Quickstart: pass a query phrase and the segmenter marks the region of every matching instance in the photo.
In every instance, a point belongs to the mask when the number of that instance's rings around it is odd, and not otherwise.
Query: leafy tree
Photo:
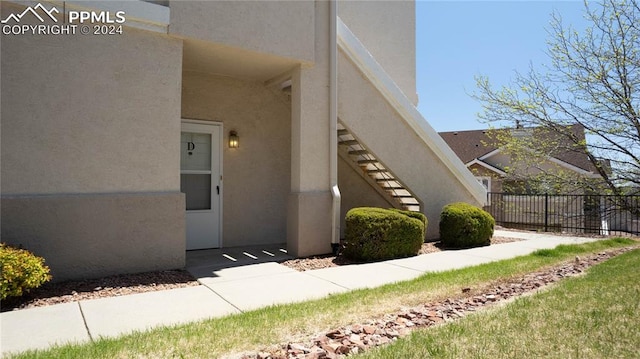
[[[497,131],[495,139],[512,152],[520,155],[525,167],[534,167],[553,181],[577,183],[575,177],[541,168],[537,163],[548,154],[567,152],[582,153],[602,179],[600,183],[611,193],[624,194],[624,187],[640,187],[640,0],[604,0],[596,4],[584,3],[584,15],[590,25],[581,33],[564,25],[559,14],[552,14],[547,52],[551,62],[540,71],[531,67],[527,73],[516,73],[512,85],[498,90],[492,88],[488,78],[480,76],[476,78],[479,91],[472,96],[483,103],[484,111],[480,119],[494,127],[507,122],[522,130],[532,130],[552,133],[551,140],[540,141],[534,136],[519,136],[517,131]],[[575,132],[575,125],[584,127],[588,139]],[[593,181],[584,181],[581,186],[593,185]]]

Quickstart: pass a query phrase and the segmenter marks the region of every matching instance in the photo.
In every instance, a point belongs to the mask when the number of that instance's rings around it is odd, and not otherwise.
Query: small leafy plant
[[[44,264],[44,259],[35,255],[27,250],[14,248],[4,244],[0,244],[0,299],[4,299],[11,296],[20,296],[32,289],[40,286],[51,279],[49,272],[49,268]]]

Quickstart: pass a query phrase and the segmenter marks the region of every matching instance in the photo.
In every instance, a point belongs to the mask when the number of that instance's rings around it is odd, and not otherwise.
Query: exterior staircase
[[[342,21],[339,17],[337,22],[338,68],[338,124],[337,128],[338,152],[339,157],[390,205],[396,208],[424,213],[430,221],[436,221],[445,205],[455,202],[465,202],[480,206],[486,202],[486,190],[424,118],[393,80],[376,61],[367,49]],[[289,74],[283,74],[264,83],[287,106],[291,105],[291,79]],[[438,225],[427,226],[426,239],[439,239]],[[344,192],[354,196],[361,195],[359,191],[349,192],[350,188],[343,188]],[[376,203],[384,203],[375,198]]]
[[[412,211],[420,211],[420,202],[396,176],[368,149],[339,121],[337,135],[338,135],[339,155],[377,191],[390,203],[396,208]]]
[[[399,209],[419,212],[421,208],[420,202],[417,198],[379,159],[339,121],[337,133],[339,150],[338,155],[393,207]],[[291,84],[289,79],[283,81],[271,82],[267,87],[283,101],[286,105],[290,105],[291,101]]]
[[[437,221],[444,206],[454,202],[465,202],[480,206],[486,202],[486,190],[432,127],[367,49],[343,22],[338,17],[338,86],[339,120],[342,124],[339,139],[348,154],[368,177],[404,207],[424,213],[431,222]],[[435,239],[439,237],[439,227],[431,224],[427,229],[426,239]]]

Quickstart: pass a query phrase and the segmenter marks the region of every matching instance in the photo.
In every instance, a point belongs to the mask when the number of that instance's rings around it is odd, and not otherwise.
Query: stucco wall
[[[338,2],[338,15],[391,77],[405,94],[413,103],[417,104],[416,84],[415,15],[415,1],[359,1],[343,0]]]
[[[439,159],[386,101],[382,96],[362,75],[348,59],[341,53],[339,59],[339,115],[341,120],[367,147],[383,163],[421,200],[424,206],[423,210],[430,224],[427,229],[427,239],[434,239],[439,237],[437,222],[443,206],[452,202],[463,201],[476,205],[480,205],[451,170]]]
[[[2,194],[33,194],[179,191],[179,141],[180,121],[181,41],[164,36],[126,28],[125,34],[116,36],[57,36],[3,35],[1,61],[2,72],[1,87],[2,116],[1,161]]]
[[[296,256],[307,256],[331,252],[332,222],[331,209],[332,195],[330,191],[330,162],[329,149],[331,133],[329,129],[330,102],[329,85],[329,24],[330,2],[319,2],[314,2],[315,10],[315,60],[313,68],[299,67],[293,71],[291,81],[292,86],[291,127],[291,193],[289,197],[287,233],[287,249]]]
[[[180,193],[148,194],[72,195],[1,197],[2,242],[27,249],[44,258],[55,281],[98,277],[122,273],[130,273],[183,268],[185,261],[184,218],[184,196]]]
[[[309,62],[314,60],[314,1],[172,1],[171,5],[171,16],[170,33],[177,35],[280,56]]]
[[[182,118],[218,121],[223,123],[224,138],[223,151],[223,246],[233,246],[268,243],[284,243],[286,239],[287,198],[290,191],[291,125],[291,112],[282,94],[274,94],[261,83],[238,80],[226,77],[190,72],[186,72],[183,77]],[[240,141],[240,147],[236,149],[229,149],[227,143],[229,130],[237,131]]]
[[[184,197],[179,191],[179,147],[182,56],[182,41],[163,35],[125,27],[122,35],[101,36],[87,35],[2,35],[1,70],[1,126],[2,240],[32,250],[46,259],[56,280],[93,277],[117,273],[179,268],[184,266],[185,236],[184,213]],[[3,14],[17,9],[3,3]]]

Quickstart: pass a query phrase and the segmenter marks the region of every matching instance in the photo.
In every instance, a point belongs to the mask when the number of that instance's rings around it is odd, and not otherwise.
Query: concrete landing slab
[[[187,251],[186,256],[186,266],[188,269],[201,267],[220,268],[225,268],[269,262],[277,262],[294,258],[286,251],[286,244],[269,244],[263,245],[232,247],[204,250],[199,250]]]
[[[322,279],[346,288],[353,289],[372,288],[396,282],[414,279],[423,273],[419,271],[395,265],[391,265],[384,262],[377,262],[379,263],[355,264],[346,266],[325,268],[321,269],[306,271],[306,274]]]
[[[77,343],[89,341],[90,337],[87,333],[78,303],[66,303],[44,307],[40,307],[24,310],[6,312],[0,314],[0,323],[1,335],[0,346],[2,354],[17,352],[33,349],[45,349],[57,344]]]
[[[268,276],[286,273],[297,272],[293,269],[277,263],[261,263],[236,267],[211,269],[207,267],[190,269],[190,273],[196,277],[201,284],[208,284],[224,282],[251,278]]]
[[[331,294],[347,291],[348,289],[301,272],[293,272],[262,276],[257,276],[220,282],[203,281],[204,284],[226,300],[232,303],[242,311],[246,311],[276,304],[283,304],[321,298]]]
[[[135,331],[140,331],[159,326],[165,326],[190,322],[215,317],[219,317],[239,312],[237,309],[204,286],[197,286],[154,292],[84,301],[80,302],[86,321],[87,326],[93,338],[104,337],[114,337]]]

